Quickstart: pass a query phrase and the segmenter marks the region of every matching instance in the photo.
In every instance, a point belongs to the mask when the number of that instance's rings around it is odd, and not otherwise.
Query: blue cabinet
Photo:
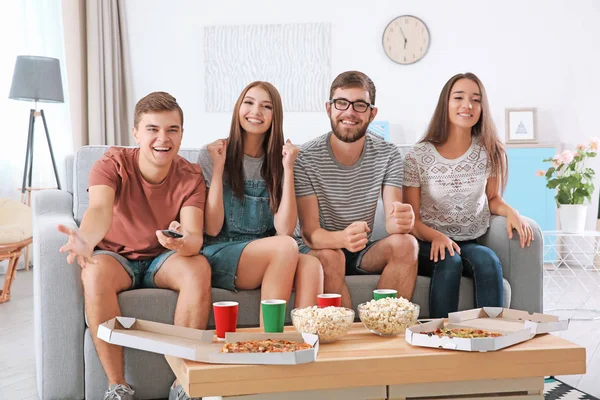
[[[508,163],[509,168],[508,182],[503,197],[508,204],[519,211],[521,215],[531,218],[537,222],[542,231],[556,230],[556,214],[555,191],[545,187],[546,181],[544,177],[539,177],[534,174],[539,170],[547,170],[551,164],[542,162],[543,159],[553,157],[556,153],[556,146],[542,147],[538,145],[537,147],[507,147]]]

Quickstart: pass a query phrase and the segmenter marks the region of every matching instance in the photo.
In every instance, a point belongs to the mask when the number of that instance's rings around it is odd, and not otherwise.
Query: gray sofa
[[[107,385],[106,377],[98,358],[85,321],[80,269],[77,265],[69,265],[59,249],[65,242],[65,237],[56,230],[56,224],[74,225],[79,223],[88,204],[87,179],[91,166],[106,150],[107,146],[86,146],[67,159],[67,179],[64,190],[41,191],[33,199],[34,226],[34,307],[36,364],[38,393],[41,399],[101,399]],[[494,249],[502,262],[505,281],[505,306],[535,312],[542,311],[542,237],[538,225],[531,221],[536,238],[531,247],[524,250],[519,247],[518,237],[508,240],[504,217],[493,217],[490,228],[481,242]],[[126,380],[135,388],[137,398],[165,398],[174,377],[162,355],[127,349],[125,353]],[[172,324],[177,296],[175,292],[158,289],[143,289],[121,293],[119,299],[123,315]],[[257,326],[260,290],[235,293],[213,288],[213,301],[234,300],[240,303],[239,326]],[[353,306],[370,299],[379,276],[353,276],[346,278],[352,297]],[[419,276],[413,300],[421,306],[421,316],[427,316],[429,278]],[[473,302],[472,280],[463,278],[461,285],[460,309],[472,308]],[[385,237],[383,217],[378,208],[374,232],[374,238]],[[192,162],[197,160],[198,150],[181,150],[180,154]]]

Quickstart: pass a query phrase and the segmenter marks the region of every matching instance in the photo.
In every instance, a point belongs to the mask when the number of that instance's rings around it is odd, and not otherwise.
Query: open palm
[[[60,252],[63,253],[68,252],[67,261],[71,265],[76,259],[78,263],[83,269],[87,263],[96,263],[92,258],[93,249],[89,244],[89,243],[82,238],[77,228],[70,228],[64,225],[58,225],[58,230],[62,233],[68,235],[68,242],[60,248]]]

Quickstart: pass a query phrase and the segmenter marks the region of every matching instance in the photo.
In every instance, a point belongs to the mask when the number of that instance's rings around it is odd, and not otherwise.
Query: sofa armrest
[[[485,235],[480,238],[479,242],[493,250],[498,256],[502,264],[504,278],[510,283],[512,292],[510,308],[534,312],[543,312],[543,237],[540,229],[536,222],[526,217],[526,221],[532,226],[534,238],[529,247],[520,248],[519,235],[515,230],[512,239],[509,239],[506,229],[506,218],[501,216],[492,216],[489,228]]]
[[[33,221],[34,300],[34,342],[36,354],[36,365],[38,393],[41,399],[58,398],[66,398],[83,399],[84,393],[84,305],[80,267],[76,265],[69,265],[66,261],[66,255],[59,252],[59,248],[66,243],[66,236],[57,231],[57,224],[76,226],[72,211],[73,199],[71,194],[65,191],[54,190],[37,192],[32,201]]]

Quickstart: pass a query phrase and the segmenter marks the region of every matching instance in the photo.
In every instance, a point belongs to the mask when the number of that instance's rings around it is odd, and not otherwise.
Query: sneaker
[[[112,384],[109,388],[105,394],[104,400],[133,400],[133,394],[135,393],[133,389],[128,385],[118,384]]]
[[[176,386],[171,386],[168,400],[202,400],[202,398],[190,398],[183,388],[181,384],[179,383],[178,382]]]

